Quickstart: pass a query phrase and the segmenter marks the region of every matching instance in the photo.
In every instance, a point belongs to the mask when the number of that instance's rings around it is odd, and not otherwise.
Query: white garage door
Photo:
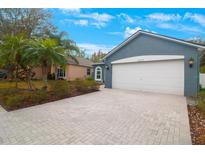
[[[167,93],[171,94],[184,95],[184,60],[182,59],[175,60],[177,59],[173,60],[151,61],[138,62],[130,63],[119,63],[113,64],[112,73],[112,86],[113,88],[124,89],[132,90],[145,91],[152,92]]]

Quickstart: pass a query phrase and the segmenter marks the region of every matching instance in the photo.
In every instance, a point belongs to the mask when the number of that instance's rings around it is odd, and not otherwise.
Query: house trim
[[[171,60],[175,60],[184,59],[184,56],[180,55],[148,55],[144,56],[138,56],[126,58],[118,60],[111,62],[111,64],[115,64],[128,63],[140,62],[153,61],[158,61]]]

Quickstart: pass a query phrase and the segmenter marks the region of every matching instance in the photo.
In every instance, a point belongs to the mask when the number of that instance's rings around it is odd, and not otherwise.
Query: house
[[[93,63],[89,60],[84,58],[78,57],[76,57],[75,60],[71,58],[68,58],[67,63],[67,64],[64,68],[59,66],[60,67],[54,66],[48,67],[49,73],[51,74],[55,74],[55,78],[57,79],[74,80],[78,78],[79,79],[84,79],[88,77],[92,76],[93,70],[92,65]],[[42,71],[40,67],[37,67],[32,70],[35,74],[34,78],[39,79],[43,78],[42,77]]]
[[[173,94],[189,96],[196,96],[199,90],[199,69],[200,65],[199,52],[201,49],[205,49],[205,46],[193,43],[187,41],[166,36],[155,33],[148,32],[140,30],[135,33],[123,42],[109,52],[103,59],[101,63],[93,64],[94,68],[94,76],[96,81],[104,82],[106,88],[112,88],[132,90],[152,92]]]

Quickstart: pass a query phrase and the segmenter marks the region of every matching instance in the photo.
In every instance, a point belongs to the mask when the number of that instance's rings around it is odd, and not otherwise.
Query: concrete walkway
[[[185,97],[173,95],[169,95],[137,92],[121,90],[103,89],[101,91],[67,99],[27,108],[10,112],[0,112],[0,144],[191,144],[186,102]]]

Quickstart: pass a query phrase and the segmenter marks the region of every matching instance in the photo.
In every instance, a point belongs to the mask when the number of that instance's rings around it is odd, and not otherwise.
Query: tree
[[[75,56],[85,58],[87,58],[85,51],[86,50],[81,50],[77,53],[76,54]]]
[[[205,50],[203,49],[199,51],[200,57],[200,67],[201,67],[205,66]],[[199,38],[195,38],[195,39],[190,40],[190,42],[196,43],[204,46],[205,45],[205,41],[203,39]]]
[[[67,33],[64,31],[58,33],[54,33],[49,31],[47,31],[47,37],[52,38],[50,39],[55,39],[59,45],[63,47],[66,51],[68,53],[73,56],[75,56],[79,54],[80,54],[80,50],[79,48],[73,40],[67,38]]]
[[[103,59],[102,58],[107,54],[100,51],[102,50],[97,51],[99,52],[94,52],[91,56],[91,60],[94,62],[99,62]]]
[[[78,63],[77,59],[74,57],[81,55],[81,51],[74,41],[70,39],[67,38],[67,33],[64,31],[58,33],[54,33],[49,31],[48,30],[45,37],[50,37],[48,38],[54,39],[58,42],[56,43],[63,48],[64,48],[65,51],[67,55],[67,57],[70,57],[71,58]]]
[[[43,79],[46,89],[48,84],[47,79],[48,66],[55,65],[65,65],[68,57],[74,58],[75,54],[80,54],[80,49],[76,46],[75,42],[67,38],[65,32],[57,32],[57,28],[50,23],[49,20],[52,16],[47,9],[20,9],[0,9],[0,67],[6,69],[10,71],[12,75],[15,73],[16,87],[18,87],[18,80],[22,74],[26,76],[28,83],[30,89],[32,89],[32,85],[31,81],[32,73],[31,71],[33,67],[40,66],[42,67]]]
[[[0,38],[1,40],[4,35],[11,35],[13,36],[18,35],[24,33],[24,35],[28,38],[29,38],[34,35],[42,35],[46,33],[48,31],[55,31],[56,29],[56,27],[52,25],[49,21],[49,19],[53,16],[46,9],[42,9],[32,8],[33,9],[27,8],[3,8],[1,9],[0,10]]]
[[[59,65],[63,66],[66,64],[67,60],[67,53],[65,49],[61,46],[59,46],[58,42],[56,39],[52,39],[48,38],[44,39],[40,38],[41,39],[34,39],[30,45],[30,47],[27,51],[26,58],[34,61],[32,62],[37,65],[40,64],[41,68],[42,68],[43,80],[45,85],[45,89],[47,89],[48,84],[47,79],[48,67],[54,64],[55,65]]]
[[[0,46],[0,57],[1,65],[9,70],[10,74],[14,74],[13,73],[15,70],[15,74],[16,88],[18,88],[18,77],[19,69],[21,65],[22,55],[22,53],[25,49],[26,44],[27,40],[24,37],[24,35],[19,35],[15,36],[5,36],[2,40]]]

